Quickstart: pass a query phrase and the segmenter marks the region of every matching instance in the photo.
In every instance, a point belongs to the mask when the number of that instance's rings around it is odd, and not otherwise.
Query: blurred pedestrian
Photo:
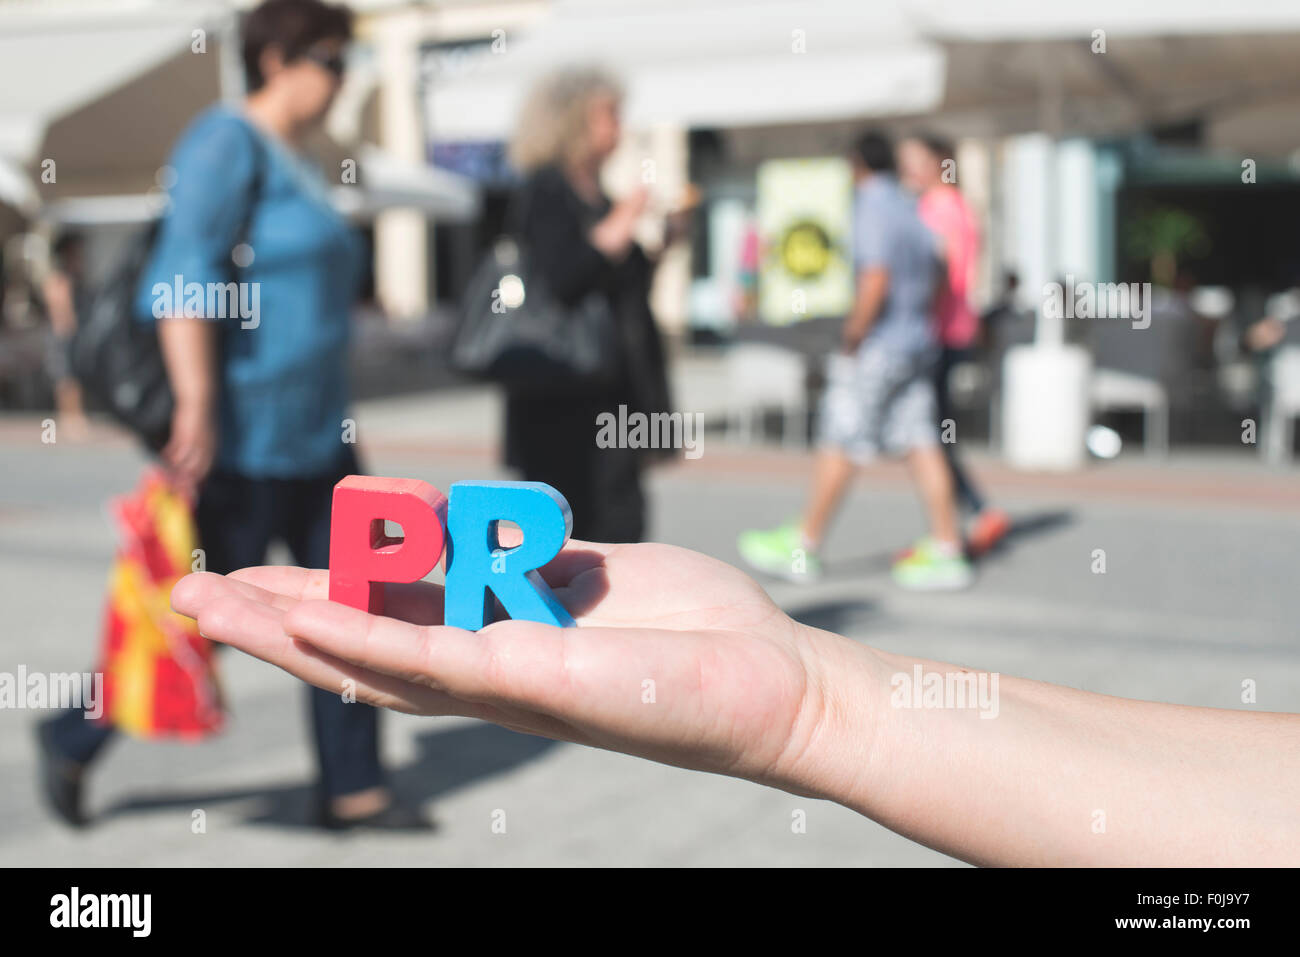
[[[817,457],[809,502],[801,520],[772,529],[744,532],[737,543],[742,558],[761,571],[800,582],[820,575],[819,551],[827,529],[859,465],[884,452],[905,453],[927,512],[931,532],[893,565],[894,580],[903,587],[919,589],[954,589],[968,586],[974,575],[962,549],[950,471],[940,450],[932,372],[938,353],[931,316],[939,268],[934,242],[917,213],[915,201],[897,181],[892,144],[880,133],[870,132],[858,139],[852,155],[856,192],[853,215],[854,257],[857,286],[854,302],[842,332],[842,353],[831,357],[819,420],[822,447]]]
[[[971,296],[979,254],[980,235],[976,219],[955,183],[955,153],[950,141],[933,134],[913,134],[900,142],[898,152],[900,178],[904,185],[918,196],[918,213],[937,238],[945,272],[935,302],[935,319],[941,354],[933,372],[940,428],[951,421],[955,428],[956,414],[950,391],[951,371],[959,364],[973,361],[980,334],[980,319],[972,305]],[[984,554],[1008,533],[1011,521],[1004,511],[989,506],[958,458],[956,435],[941,444],[951,473],[959,505],[975,517],[966,541],[972,555]]]
[[[1241,338],[1241,344],[1251,353],[1268,353],[1285,343],[1300,344],[1300,285],[1270,296],[1267,302],[1265,315],[1249,324]]]
[[[51,267],[42,284],[42,294],[50,325],[46,362],[47,373],[53,385],[59,429],[74,440],[88,433],[88,422],[85,415],[81,388],[71,370],[68,353],[70,341],[77,328],[79,303],[85,288],[85,239],[79,232],[67,231],[58,236],[51,247]]]
[[[756,217],[751,214],[746,217],[739,253],[739,264],[737,274],[737,280],[739,288],[739,302],[736,311],[738,320],[742,322],[750,322],[756,319],[758,315],[759,293],[759,280],[761,269],[762,247],[761,235]]]
[[[627,407],[629,414],[666,411],[670,406],[663,347],[648,301],[655,263],[633,237],[650,198],[645,186],[637,186],[615,203],[602,192],[601,170],[621,139],[619,82],[598,68],[577,67],[563,70],[543,80],[528,98],[510,149],[511,161],[526,176],[508,216],[512,228],[532,258],[535,270],[559,303],[572,308],[594,292],[607,298],[618,332],[620,368],[611,372],[612,385],[596,387],[558,380],[549,394],[508,392],[505,413],[505,458],[508,465],[521,471],[525,480],[545,482],[558,489],[572,506],[575,537],[607,542],[636,542],[646,533],[646,506],[641,474],[653,451],[628,447],[597,447],[597,417]]]
[[[360,469],[347,425],[349,323],[361,269],[359,244],[349,225],[329,203],[327,183],[300,152],[304,136],[323,118],[342,82],[345,48],[352,34],[348,9],[313,0],[268,0],[247,14],[242,25],[242,51],[249,92],[242,105],[211,107],[192,122],[172,152],[169,208],[140,283],[137,309],[143,319],[155,319],[175,402],[170,440],[161,455],[175,483],[197,492],[196,520],[207,569],[222,573],[263,562],[271,542],[282,539],[298,563],[327,567],[332,489],[337,480]],[[427,826],[418,813],[395,802],[384,778],[379,752],[378,712],[368,705],[348,703],[338,690],[308,689],[318,760],[318,822],[327,827],[409,828]],[[66,821],[82,824],[81,787],[85,770],[113,736],[113,728],[74,709],[41,726],[46,798]],[[208,290],[201,306],[176,300],[171,290],[196,288]],[[238,294],[214,299],[212,292],[234,286]]]

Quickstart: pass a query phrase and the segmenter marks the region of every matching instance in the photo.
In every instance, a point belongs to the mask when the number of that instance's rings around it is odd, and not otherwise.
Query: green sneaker
[[[739,535],[737,546],[742,559],[752,567],[768,575],[792,582],[802,583],[815,580],[821,576],[821,564],[815,553],[808,551],[803,545],[798,523],[792,522],[771,530],[748,530]]]
[[[892,573],[895,582],[901,587],[911,590],[957,590],[966,588],[974,581],[973,567],[960,551],[954,554],[942,549],[930,538],[923,538],[908,553],[893,564]]]

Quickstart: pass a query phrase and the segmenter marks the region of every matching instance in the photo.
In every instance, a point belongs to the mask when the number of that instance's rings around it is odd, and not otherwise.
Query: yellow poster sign
[[[850,248],[852,197],[852,178],[848,162],[835,158],[766,161],[760,165],[757,178],[758,222],[764,250],[759,277],[759,313],[766,323],[784,325],[810,318],[845,315],[852,301],[852,275]]]

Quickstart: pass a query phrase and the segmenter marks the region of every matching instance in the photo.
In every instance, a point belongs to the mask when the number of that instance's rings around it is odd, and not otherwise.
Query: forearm
[[[593,227],[588,235],[589,243],[611,261],[621,260],[628,252],[634,239],[637,219],[637,212],[628,207],[616,205],[605,217]]]
[[[842,339],[846,345],[855,345],[866,337],[880,312],[885,300],[888,288],[888,274],[882,269],[869,269],[860,274],[852,307],[844,327]]]
[[[162,353],[170,384],[178,406],[209,411],[213,408],[216,392],[215,349],[216,323],[205,319],[176,317],[159,319],[158,334]]]
[[[976,673],[951,665],[883,653],[820,633],[836,669],[817,682],[811,709],[817,713],[791,789],[830,798],[920,842],[974,863],[1004,865],[1296,865],[1300,858],[1300,716],[1185,707],[1111,697],[1023,679]],[[963,706],[953,693],[959,684],[970,692]]]
[[[68,282],[61,276],[47,279],[44,288],[48,315],[52,329],[61,338],[69,338],[76,329],[76,318],[71,291]]]
[[[859,342],[867,336],[876,316],[876,310],[869,305],[860,301],[856,301],[845,322],[843,333],[843,338],[846,343],[854,343]]]

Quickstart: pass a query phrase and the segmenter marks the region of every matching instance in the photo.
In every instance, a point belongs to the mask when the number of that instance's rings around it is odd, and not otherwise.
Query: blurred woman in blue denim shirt
[[[268,0],[245,17],[242,50],[250,93],[239,107],[215,106],[194,120],[173,150],[168,210],[140,284],[136,308],[143,321],[155,322],[176,402],[170,439],[161,456],[178,484],[197,491],[196,517],[207,570],[223,573],[262,563],[272,541],[284,540],[297,564],[327,568],[332,487],[342,476],[359,470],[347,417],[347,352],[351,314],[361,270],[361,250],[352,229],[330,204],[325,179],[297,152],[304,135],[322,119],[339,89],[351,26],[350,11],[314,0]],[[339,693],[309,689],[320,776],[319,822],[326,826],[423,827],[417,812],[394,803],[380,767],[377,711],[367,705],[345,702]],[[80,774],[111,735],[111,728],[70,711],[43,730],[47,798],[66,820],[81,824]]]

